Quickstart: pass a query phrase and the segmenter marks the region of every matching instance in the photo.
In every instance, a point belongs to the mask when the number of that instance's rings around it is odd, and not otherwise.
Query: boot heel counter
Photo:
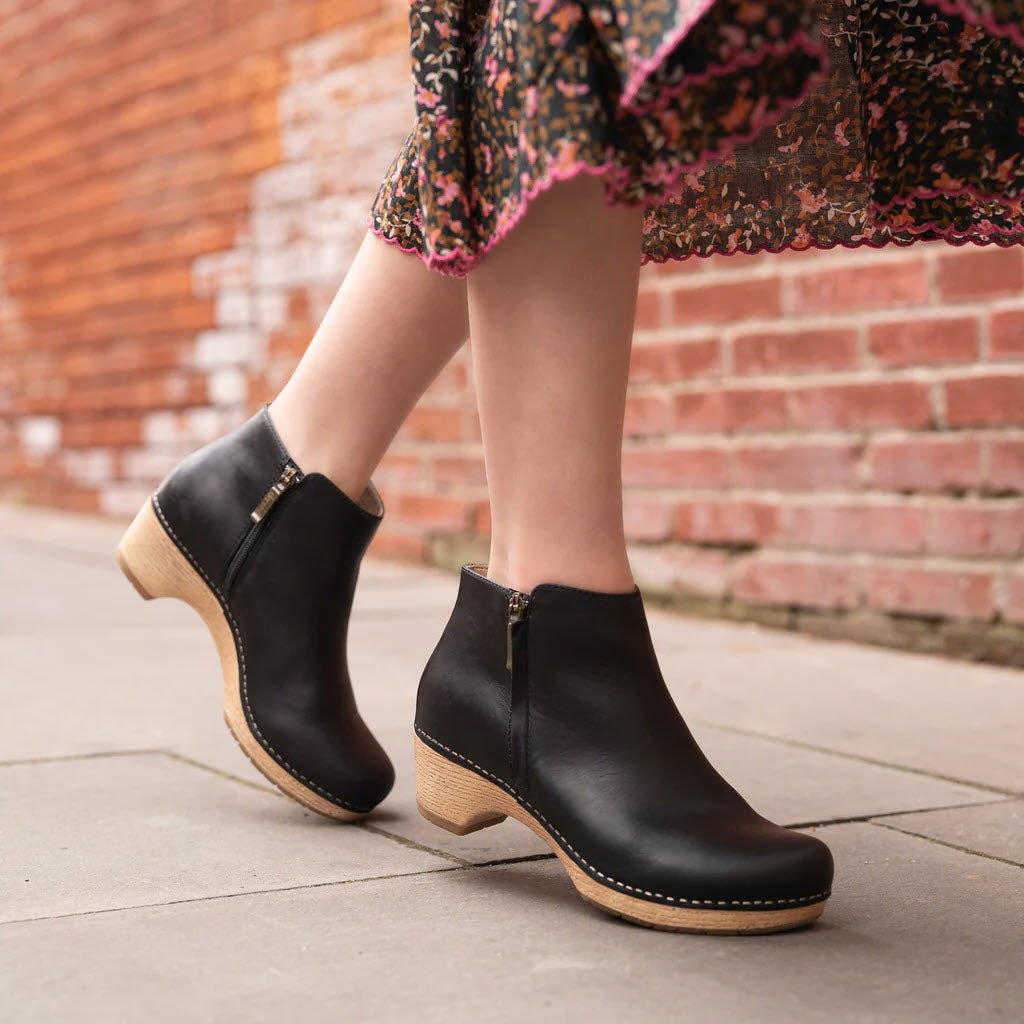
[[[511,699],[506,661],[506,615],[507,599],[495,585],[484,580],[484,588],[468,577],[464,568],[456,603],[450,617],[422,672],[417,692],[415,725],[428,737],[479,764],[503,780],[509,777],[509,731]]]
[[[437,731],[443,731],[445,710],[451,705],[446,667],[451,661],[448,650],[451,625],[457,613],[453,610],[441,636],[430,655],[421,674],[417,688],[414,725],[433,735]]]
[[[219,586],[223,586],[230,561],[252,525],[250,516],[289,461],[288,453],[280,443],[264,408],[236,429],[190,453],[165,477],[155,492],[162,512],[178,538],[204,570]]]

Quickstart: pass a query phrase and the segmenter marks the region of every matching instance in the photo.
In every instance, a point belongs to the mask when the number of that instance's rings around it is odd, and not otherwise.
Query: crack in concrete
[[[688,720],[693,723],[741,736],[765,740],[784,746],[823,754],[958,785],[1017,799],[1023,797],[1024,793],[1015,790],[905,765],[844,751],[840,751],[799,740],[788,739],[746,728],[720,723],[705,719],[689,716]]]
[[[127,913],[147,909],[155,909],[241,898],[246,897],[313,890],[399,880],[423,876],[484,869],[504,865],[554,859],[554,854],[540,854],[476,864],[470,862],[414,871],[399,872],[353,879],[344,879],[219,894],[148,903],[21,918],[0,922],[0,929],[12,925],[71,919],[117,913]]]
[[[996,805],[1016,802],[1015,798],[1010,797],[1003,799],[961,803],[886,812],[872,813],[860,815],[789,824],[784,826],[791,829],[806,829],[840,824],[872,822],[884,818],[900,816],[908,814],[924,814],[944,811]]]
[[[1024,868],[1024,862],[1019,862],[982,851],[977,850],[949,841],[930,836],[891,824],[880,821],[869,821],[868,824],[891,831],[917,838],[936,845],[952,849],[977,857],[1020,868]]]

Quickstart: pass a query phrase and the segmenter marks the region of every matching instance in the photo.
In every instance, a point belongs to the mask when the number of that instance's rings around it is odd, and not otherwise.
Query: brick
[[[676,539],[693,543],[717,545],[748,546],[766,544],[775,539],[778,530],[779,510],[776,506],[765,502],[754,502],[742,500],[683,501],[676,506],[672,532]]]
[[[62,445],[64,449],[87,448],[106,446],[129,446],[142,444],[142,418],[136,415],[127,416],[121,415],[112,416],[105,413],[92,417],[69,417],[64,420],[62,427]]]
[[[634,344],[631,351],[629,376],[632,383],[653,382],[662,383],[711,375],[720,371],[721,359],[719,341],[714,338],[641,344]]]
[[[90,5],[88,34],[65,29],[82,18],[33,13],[44,6],[15,0],[12,31],[0,30],[10,88],[0,94],[0,176],[4,225],[0,276],[0,495],[108,514],[133,514],[160,473],[185,451],[227,430],[281,387],[309,342],[363,236],[366,206],[408,127],[407,38],[400,19],[380,1],[254,0],[243,17],[194,0],[167,0],[154,17],[145,4]],[[789,252],[651,264],[642,270],[625,418],[624,516],[636,573],[667,588],[722,598],[735,575],[752,600],[824,608],[853,606],[861,570],[811,551],[848,553],[851,566],[873,565],[876,555],[899,555],[899,569],[939,572],[925,557],[981,558],[999,584],[993,593],[1005,622],[1024,623],[1024,587],[1013,496],[1024,494],[1024,430],[1015,430],[1024,343],[1020,252],[938,246],[873,253]],[[375,472],[390,512],[371,549],[378,556],[424,560],[433,535],[488,533],[491,525],[467,345],[433,381]],[[945,611],[895,612],[958,617],[965,607],[949,601]],[[846,438],[804,435],[806,430],[847,431]],[[772,440],[750,438],[746,431],[771,431]],[[675,431],[706,437],[680,443]]]
[[[1015,572],[1008,575],[1005,584],[1005,602],[1002,610],[1004,618],[1009,622],[1024,624],[1024,572]]]
[[[622,465],[623,482],[626,487],[649,487],[708,488],[720,487],[727,484],[729,475],[728,455],[723,451],[713,448],[672,448],[656,447],[634,448],[627,446],[623,450]]]
[[[847,565],[835,565],[776,557],[752,556],[739,566],[735,573],[731,589],[733,596],[745,601],[778,605],[841,609],[854,607],[858,602],[858,588],[855,568]]]
[[[929,533],[929,549],[935,553],[965,556],[1019,556],[1024,554],[1024,503],[1016,503],[1010,506],[996,505],[987,506],[971,505],[940,506],[932,509]]]
[[[433,530],[460,530],[467,527],[470,516],[470,509],[466,501],[458,498],[431,494],[414,494],[402,493],[393,500],[397,519]]]
[[[868,348],[881,365],[891,367],[972,362],[979,358],[979,334],[977,318],[969,317],[953,318],[920,318],[873,324],[869,329]]]
[[[933,440],[913,438],[899,441],[874,441],[871,451],[871,479],[874,487],[881,490],[917,492],[938,492],[978,487],[982,481],[982,445],[978,440],[947,438]]]
[[[409,561],[423,561],[427,552],[426,537],[408,532],[408,528],[382,524],[372,540],[369,550],[372,556]],[[389,503],[385,498],[385,505]]]
[[[989,472],[988,485],[990,489],[999,492],[1024,493],[1024,438],[1017,439],[997,439],[989,442]]]
[[[666,399],[659,395],[627,395],[624,416],[624,434],[628,437],[661,435],[669,429],[670,419],[670,408]]]
[[[464,394],[469,386],[469,368],[465,363],[455,357],[444,367],[430,384],[427,390],[428,394],[451,395],[459,395]]]
[[[961,300],[1020,294],[1024,287],[1024,262],[1019,251],[1015,248],[1002,249],[995,248],[979,252],[953,252],[941,255],[938,262],[938,285],[943,300]]]
[[[641,273],[641,281],[645,276],[664,277],[689,276],[696,273],[701,273],[710,269],[711,260],[694,255],[680,260],[670,260],[663,262],[650,261],[643,266]]]
[[[725,551],[676,545],[647,545],[638,544],[629,546],[629,560],[636,580],[641,587],[663,592],[682,592],[721,597],[728,590],[733,560]]]
[[[431,459],[428,478],[432,483],[477,485],[486,485],[487,480],[483,455],[436,455]]]
[[[907,505],[841,504],[786,505],[780,512],[779,543],[787,546],[822,551],[870,552],[900,554],[922,553],[926,546],[926,511],[923,507]]]
[[[655,329],[661,326],[663,322],[662,309],[662,294],[658,291],[653,291],[641,289],[638,294],[635,324],[636,330]]]
[[[492,532],[492,524],[491,509],[489,501],[479,501],[474,506],[473,512],[472,529],[475,534],[486,536]]]
[[[752,446],[736,450],[734,468],[736,485],[743,487],[797,491],[839,488],[854,489],[858,487],[858,465],[861,449],[855,444],[825,444],[811,445],[794,443],[790,445]]]
[[[992,359],[1017,359],[1024,358],[1024,309],[1014,309],[991,314],[989,322],[990,354]]]
[[[886,309],[893,307],[924,304],[928,299],[928,282],[925,264],[922,259],[908,259],[897,264],[878,263],[859,267],[809,272],[793,280],[792,307],[794,312],[824,314],[854,310]]]
[[[673,400],[673,428],[681,432],[727,432],[762,429],[779,429],[788,426],[788,417],[785,391],[764,389],[727,390],[719,388],[709,391],[678,393]]]
[[[759,278],[741,283],[704,286],[696,282],[693,286],[678,289],[672,293],[673,322],[679,324],[704,323],[727,323],[753,318],[778,316],[781,312],[781,287],[779,278]]]
[[[824,371],[854,368],[858,362],[857,332],[851,329],[835,329],[756,333],[738,336],[734,341],[734,366],[737,374]]]
[[[866,571],[865,582],[867,600],[870,607],[885,611],[930,616],[983,619],[990,617],[994,611],[992,574],[984,571],[919,568],[875,567]]]
[[[672,511],[670,505],[665,502],[626,499],[623,506],[625,535],[628,541],[657,542],[666,540],[671,533]]]
[[[989,425],[1024,425],[1024,371],[1020,374],[963,378],[948,381],[945,386],[946,400],[946,418],[951,426]]]
[[[413,409],[405,421],[398,435],[401,438],[418,441],[430,441],[453,442],[462,440],[462,413],[460,409],[451,407],[433,407],[421,405]]]
[[[866,383],[848,384],[794,389],[792,397],[793,422],[796,427],[862,429],[868,427],[887,426],[913,428],[931,426],[933,418],[928,385],[912,381],[877,381]]]

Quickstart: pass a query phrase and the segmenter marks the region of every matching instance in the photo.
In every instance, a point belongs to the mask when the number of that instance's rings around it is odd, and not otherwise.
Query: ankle
[[[507,588],[529,593],[536,586],[543,583],[553,583],[585,590],[609,593],[623,593],[631,591],[635,585],[627,557],[624,552],[621,556],[609,556],[599,559],[539,559],[519,561],[491,559],[486,568],[486,577]]]
[[[330,443],[338,432],[313,429],[308,418],[295,414],[290,404],[279,395],[269,406],[268,410],[272,423],[287,451],[303,473],[317,472],[330,479],[333,484],[353,501],[358,503],[370,480],[372,469],[359,464],[353,457],[352,449]]]

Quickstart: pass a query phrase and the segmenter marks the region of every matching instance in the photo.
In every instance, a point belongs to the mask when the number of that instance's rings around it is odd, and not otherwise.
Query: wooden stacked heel
[[[536,833],[555,853],[582,898],[600,909],[634,923],[661,930],[710,934],[763,934],[789,930],[812,922],[820,916],[825,906],[825,900],[806,906],[776,910],[731,911],[672,906],[635,897],[599,882],[580,866],[539,820],[510,793],[494,782],[444,756],[417,736],[415,741],[416,789],[418,808],[427,820],[456,835],[465,835],[501,822],[507,817],[515,818]]]

